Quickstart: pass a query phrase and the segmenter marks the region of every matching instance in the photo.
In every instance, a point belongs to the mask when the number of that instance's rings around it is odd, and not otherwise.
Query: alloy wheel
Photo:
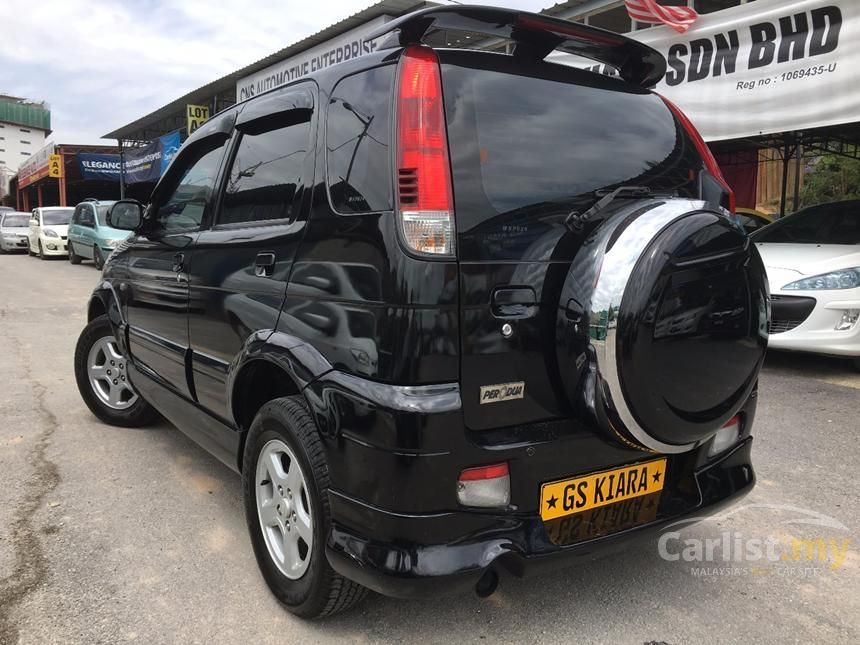
[[[265,543],[272,561],[287,578],[298,579],[306,572],[311,558],[314,537],[313,520],[310,509],[307,481],[298,460],[288,445],[280,440],[274,439],[264,445],[257,459],[255,486],[257,512]]]
[[[87,372],[92,390],[103,404],[114,410],[124,410],[132,406],[138,400],[138,395],[132,388],[127,376],[127,362],[118,349],[115,339],[111,337],[104,337],[97,340],[92,346],[89,352],[87,366]]]

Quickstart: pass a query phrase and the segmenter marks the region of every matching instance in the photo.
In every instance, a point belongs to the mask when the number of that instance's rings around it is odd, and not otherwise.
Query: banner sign
[[[149,182],[157,182],[180,147],[180,137],[178,131],[174,131],[155,140],[149,144],[140,148],[136,148],[124,153],[124,178],[126,184]]]
[[[187,134],[190,135],[204,123],[209,119],[209,108],[206,106],[186,104],[187,122]]]
[[[63,168],[62,155],[58,154],[49,154],[48,171],[48,176],[54,178],[61,178],[63,175]]]
[[[668,73],[656,89],[685,111],[707,140],[731,139],[860,121],[860,3],[855,0],[758,0],[713,14],[702,15],[687,33],[681,36],[665,26],[630,35],[662,52],[667,57]]]
[[[178,130],[157,139],[144,147],[133,149],[124,153],[125,179],[126,184],[157,181],[167,168],[180,146],[180,138]],[[111,154],[77,153],[77,158],[82,179],[120,182],[120,154]]]
[[[665,25],[626,34],[660,51],[668,60],[667,76],[654,89],[675,103],[688,115],[707,141],[732,139],[860,121],[860,3],[856,0],[758,0],[699,17],[689,31],[680,35]],[[604,71],[593,63],[583,64],[577,57],[552,55],[553,60]]]
[[[118,154],[77,153],[76,157],[82,179],[87,180],[93,180],[119,182],[120,172],[120,158]]]
[[[55,153],[55,143],[49,143],[31,156],[20,166],[18,173],[18,187],[23,188],[48,175],[48,169],[49,157]]]
[[[376,50],[376,42],[366,40],[365,36],[388,20],[389,16],[381,16],[335,38],[313,47],[296,56],[284,60],[248,76],[238,80],[236,86],[236,94],[238,102],[246,100],[271,89],[298,79],[309,74],[326,68],[334,64],[353,59]]]

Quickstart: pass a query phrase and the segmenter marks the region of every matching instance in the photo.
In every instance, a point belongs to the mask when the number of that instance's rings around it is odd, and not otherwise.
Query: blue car
[[[108,201],[86,200],[76,206],[69,225],[68,234],[68,259],[71,264],[78,264],[84,259],[92,260],[97,269],[101,269],[105,260],[115,247],[128,237],[129,231],[118,230],[107,225],[106,216],[109,208],[115,201]]]

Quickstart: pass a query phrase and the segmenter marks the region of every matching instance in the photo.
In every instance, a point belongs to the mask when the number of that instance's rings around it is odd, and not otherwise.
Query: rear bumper
[[[472,589],[487,570],[506,572],[519,577],[624,547],[632,540],[648,539],[668,523],[687,517],[713,513],[748,493],[754,485],[755,477],[750,458],[752,439],[748,438],[717,460],[691,473],[690,481],[661,498],[656,519],[648,524],[564,546],[553,544],[539,516],[510,513],[505,515],[470,512],[458,512],[417,515],[387,512],[335,492],[331,493],[332,529],[327,540],[326,553],[331,566],[341,574],[381,594],[398,597],[417,597]]]

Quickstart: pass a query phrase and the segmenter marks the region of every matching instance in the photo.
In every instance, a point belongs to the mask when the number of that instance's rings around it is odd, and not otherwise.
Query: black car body
[[[520,575],[531,567],[591,552],[685,516],[712,511],[749,491],[755,482],[750,455],[757,377],[766,344],[768,301],[761,264],[743,232],[728,215],[729,195],[701,140],[680,112],[647,89],[666,69],[657,52],[614,34],[515,11],[451,6],[428,10],[388,26],[396,38],[377,51],[226,109],[192,135],[174,159],[134,235],[112,253],[88,309],[90,321],[106,315],[136,391],[154,408],[232,469],[242,469],[246,437],[262,405],[278,397],[296,397],[310,412],[327,467],[330,520],[324,530],[325,558],[335,572],[381,593],[405,597],[465,586],[491,592],[500,570]],[[656,468],[666,481],[656,495],[625,497],[595,513],[576,513],[576,487],[542,498],[546,485],[631,465]],[[433,30],[453,26],[514,39],[518,55],[436,48],[418,44]],[[617,65],[624,80],[542,61],[545,52],[563,46]],[[728,423],[735,434],[715,451],[713,435]],[[541,506],[553,503],[571,513],[545,520]],[[494,481],[488,498],[471,482]],[[419,98],[409,93],[412,81],[424,88]]]

